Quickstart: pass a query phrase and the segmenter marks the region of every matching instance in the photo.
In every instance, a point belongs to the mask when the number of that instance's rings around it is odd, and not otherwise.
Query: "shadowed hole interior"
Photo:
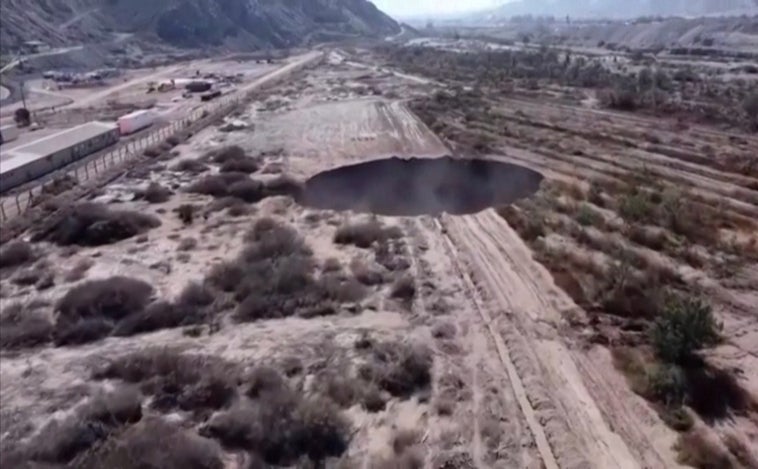
[[[339,168],[318,174],[307,181],[300,198],[300,204],[320,209],[347,210],[393,216],[414,216],[439,213],[462,214],[475,213],[494,206],[508,205],[537,191],[543,178],[538,172],[512,164],[482,159],[455,159],[451,157],[402,159],[393,157]]]

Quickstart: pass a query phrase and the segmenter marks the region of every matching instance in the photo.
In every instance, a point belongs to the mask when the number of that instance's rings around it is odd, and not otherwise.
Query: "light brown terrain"
[[[119,227],[84,230],[96,246],[65,236],[79,218],[102,209],[61,207],[21,236],[33,250],[11,263],[9,243],[3,247],[0,382],[0,445],[4,467],[44,467],[132,467],[125,462],[136,454],[156,467],[231,468],[275,467],[438,468],[671,468],[687,462],[676,448],[693,435],[708,441],[717,465],[696,467],[754,467],[758,456],[758,271],[757,256],[758,175],[735,168],[757,156],[758,138],[739,130],[726,131],[667,118],[597,109],[592,99],[560,100],[555,96],[534,96],[517,81],[513,93],[468,95],[439,73],[384,61],[382,52],[334,50],[319,64],[266,91],[230,118],[247,126],[222,132],[223,123],[198,132],[168,153],[146,160],[90,195],[88,201],[115,210],[154,216],[160,223],[141,220],[139,231],[121,236]],[[722,414],[707,414],[692,401],[683,406],[693,422],[683,438],[663,422],[659,405],[636,394],[614,362],[621,349],[648,350],[643,338],[647,323],[613,315],[599,307],[590,292],[615,275],[607,261],[632,255],[635,270],[664,272],[661,283],[696,289],[706,295],[723,327],[721,344],[701,353],[709,365],[732,375],[740,406],[729,396]],[[390,158],[473,158],[477,155],[534,169],[546,176],[539,193],[510,207],[500,206],[465,214],[435,213],[403,217],[314,208],[297,183],[342,166]],[[628,239],[627,223],[610,202],[624,192],[617,187],[640,176],[687,192],[680,195],[720,222],[713,245],[678,237],[677,249],[654,249]],[[147,302],[170,301],[180,318],[141,303],[122,315],[115,312],[139,296],[126,288],[71,307],[71,292],[90,281],[118,276],[140,280],[152,287]],[[237,170],[255,162],[251,184],[245,175],[214,184],[205,179],[230,163]],[[243,158],[220,159],[237,145]],[[302,442],[285,430],[303,427]],[[537,236],[524,228],[540,222]],[[171,192],[159,198],[157,184]]]

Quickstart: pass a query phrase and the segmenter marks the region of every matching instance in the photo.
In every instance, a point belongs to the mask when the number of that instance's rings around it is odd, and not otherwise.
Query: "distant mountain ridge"
[[[558,17],[566,16],[592,18],[632,18],[642,16],[699,16],[719,14],[729,14],[758,13],[758,0],[519,0],[504,5],[487,13],[494,16],[539,15],[550,15]]]
[[[127,33],[179,47],[191,48],[228,45],[243,49],[256,49],[272,47],[293,47],[311,42],[355,36],[380,36],[400,33],[399,25],[367,0],[2,0],[2,13],[0,17],[0,42],[3,48],[14,47],[26,40],[39,40],[55,45],[96,42],[113,38],[115,33]]]

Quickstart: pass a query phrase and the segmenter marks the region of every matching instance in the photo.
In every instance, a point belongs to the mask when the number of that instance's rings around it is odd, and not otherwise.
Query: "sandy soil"
[[[342,360],[359,360],[352,344],[366,332],[376,340],[414,341],[431,347],[434,358],[431,394],[390,400],[385,411],[370,413],[356,405],[345,411],[355,430],[342,467],[369,467],[392,455],[392,437],[400,430],[419,432],[426,467],[581,468],[677,468],[673,446],[677,434],[665,426],[648,403],[632,392],[611,361],[607,347],[587,344],[570,322],[579,309],[511,227],[492,209],[469,216],[374,217],[384,225],[402,228],[405,251],[418,292],[411,306],[390,298],[388,285],[374,287],[358,309],[324,317],[275,319],[239,324],[222,314],[217,331],[192,338],[175,328],[126,338],[108,338],[88,345],[3,352],[0,362],[1,420],[0,441],[5,444],[28,440],[51,418],[61,418],[103,385],[88,378],[93,367],[114,357],[155,346],[213,355],[245,365],[276,362],[297,354],[307,371]],[[210,127],[177,148],[179,155],[164,164],[195,158],[224,145],[240,145],[249,155],[260,155],[265,165],[301,180],[346,164],[394,156],[436,157],[450,153],[449,148],[406,107],[405,99],[430,93],[435,85],[384,70],[351,67],[338,54],[297,79],[273,88],[233,117],[248,127],[229,134]],[[171,211],[183,204],[209,205],[211,197],[177,192],[168,203],[153,205],[131,199],[133,191],[153,181],[181,190],[198,177],[167,170],[154,170],[146,176],[120,178],[94,200],[158,216],[163,222],[143,239],[129,239],[103,247],[78,249],[72,255],[56,245],[41,243],[58,283],[43,293],[11,284],[9,272],[2,280],[3,303],[41,301],[47,310],[72,286],[87,280],[123,274],[149,282],[161,298],[174,299],[189,281],[201,281],[211,265],[233,258],[242,247],[241,237],[254,221],[266,216],[295,227],[305,238],[319,264],[333,258],[346,266],[357,259],[372,263],[367,250],[333,243],[338,225],[369,218],[365,215],[308,209],[280,196],[256,203],[251,214],[233,218],[220,211],[185,227]],[[579,178],[593,173],[612,175],[632,164],[647,166],[746,217],[758,216],[751,179],[724,172],[717,167],[616,143],[632,125],[638,132],[654,132],[666,143],[677,134],[656,121],[588,110],[512,100],[504,104],[504,111],[544,122],[558,122],[568,130],[530,129],[534,136],[505,139],[493,157],[542,170],[547,176]],[[736,292],[711,284],[714,293],[730,299],[735,308],[722,311],[729,343],[713,352],[714,358],[743,369],[747,387],[758,393],[758,323],[755,290]],[[682,138],[693,148],[708,144],[738,156],[750,150],[729,143],[729,134],[691,127]],[[567,147],[586,145],[590,137],[581,133],[592,122],[594,135],[610,135],[596,144],[604,150],[571,157]],[[453,382],[460,382],[451,414],[443,415],[434,410]],[[66,270],[87,258],[92,264],[84,279],[71,283],[62,279]],[[755,424],[738,421],[722,425],[745,433],[756,442]],[[453,325],[454,336],[441,339],[432,331],[442,323]],[[176,250],[180,240],[193,237],[198,246],[189,253]],[[367,86],[379,88],[380,94],[365,91]],[[513,128],[527,125],[514,118]]]

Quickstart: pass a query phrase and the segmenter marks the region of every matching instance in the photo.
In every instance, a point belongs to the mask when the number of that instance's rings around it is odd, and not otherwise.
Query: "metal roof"
[[[97,121],[93,121],[39,139],[30,143],[16,147],[8,151],[4,160],[0,162],[0,174],[10,171],[34,161],[54,154],[101,135],[114,131],[118,129],[117,124]]]

